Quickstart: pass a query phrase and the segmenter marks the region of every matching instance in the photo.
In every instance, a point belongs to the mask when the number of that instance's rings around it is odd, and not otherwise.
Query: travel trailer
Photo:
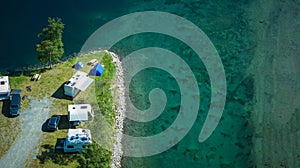
[[[64,94],[73,98],[81,91],[85,91],[89,85],[93,82],[93,79],[89,78],[87,73],[79,71],[77,71],[71,78],[71,79],[64,84]]]
[[[69,129],[68,134],[65,140],[64,141],[63,149],[65,153],[72,152],[79,152],[83,151],[86,147],[92,143],[92,139],[91,137],[90,130],[88,129]]]
[[[10,87],[9,80],[8,76],[4,76],[0,77],[0,100],[6,100],[10,99],[10,91],[11,93]]]
[[[72,105],[68,105],[68,117],[70,124],[70,125],[74,126],[78,126],[80,123],[85,122],[89,120],[89,115],[92,119],[94,117],[94,113],[92,109],[90,104],[76,104]]]

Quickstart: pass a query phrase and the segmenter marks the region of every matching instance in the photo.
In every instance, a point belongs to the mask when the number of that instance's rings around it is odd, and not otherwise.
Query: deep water
[[[30,66],[38,64],[37,55],[35,51],[35,45],[40,40],[36,37],[41,31],[43,27],[47,26],[47,17],[60,17],[65,25],[63,36],[63,40],[65,47],[65,51],[64,58],[79,52],[82,46],[89,36],[102,25],[110,20],[126,13],[127,8],[126,3],[115,0],[108,1],[90,0],[87,3],[79,0],[70,0],[58,1],[60,0],[44,1],[32,0],[24,1],[18,0],[20,1],[6,1],[1,3],[0,10],[0,20],[1,18],[0,35],[1,38],[0,43],[1,52],[0,57],[1,60],[0,65],[0,71],[13,71],[17,69],[22,69],[22,67]]]
[[[246,69],[252,58],[254,44],[251,40],[251,31],[248,26],[247,17],[244,10],[249,5],[247,1],[226,1],[216,0],[212,1],[196,0],[181,1],[177,0],[149,0],[139,1],[135,0],[123,1],[95,1],[84,2],[77,0],[53,1],[49,2],[30,0],[31,1],[9,2],[2,3],[0,13],[2,23],[0,28],[1,36],[1,61],[0,70],[12,69],[37,63],[34,47],[37,40],[37,34],[45,24],[48,16],[56,16],[61,17],[65,24],[64,40],[65,44],[66,56],[79,51],[85,40],[99,27],[110,20],[128,13],[147,10],[154,10],[174,13],[191,21],[202,29],[212,41],[220,55],[225,69],[227,84],[227,101],[222,118],[217,128],[209,139],[202,143],[198,143],[198,137],[209,108],[211,90],[209,78],[206,69],[197,55],[185,44],[171,37],[152,33],[148,33],[132,36],[121,41],[111,49],[123,57],[135,50],[151,46],[161,47],[172,51],[181,57],[191,68],[196,77],[201,97],[198,115],[193,127],[184,139],[170,149],[160,154],[148,157],[137,158],[131,157],[124,157],[121,164],[125,167],[224,167],[252,167],[253,163],[251,156],[253,125],[249,122],[253,89],[253,77],[245,75]],[[169,127],[176,118],[180,104],[180,90],[175,80],[169,73],[158,69],[150,68],[139,73],[135,76],[130,86],[131,99],[137,108],[144,109],[149,107],[148,95],[150,90],[158,87],[164,90],[168,98],[168,103],[163,113],[155,120],[145,123],[141,123],[125,119],[125,133],[134,136],[144,136],[157,134]]]

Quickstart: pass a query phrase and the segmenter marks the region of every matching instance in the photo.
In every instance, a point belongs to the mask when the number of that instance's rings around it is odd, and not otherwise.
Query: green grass
[[[52,101],[51,111],[49,117],[52,115],[57,114],[66,116],[68,114],[67,109],[68,104],[72,104],[80,102],[84,103],[89,102],[89,94],[95,94],[97,103],[93,105],[99,105],[102,112],[105,118],[110,124],[114,125],[115,119],[115,112],[113,108],[113,100],[111,86],[115,78],[116,67],[112,62],[112,58],[104,52],[96,52],[98,53],[81,56],[63,63],[58,64],[49,69],[37,72],[43,75],[39,81],[30,81],[31,76],[27,76],[23,75],[9,78],[10,80],[11,88],[22,89],[22,96],[26,95],[28,97],[22,103],[22,110],[28,107],[30,100],[37,99],[41,99],[46,96]],[[54,150],[57,138],[65,138],[69,129],[65,128],[54,132],[41,132],[41,141],[39,153],[36,160],[30,157],[27,161],[26,167],[43,167],[47,168],[58,167],[82,167],[82,164],[89,160],[96,158],[89,156],[84,153],[78,154],[67,154]],[[92,77],[96,81],[85,92],[81,92],[75,99],[71,100],[63,99],[59,99],[51,96],[61,87],[61,85],[66,81],[76,72],[72,67],[78,60],[84,63],[84,68],[80,71],[88,72],[91,70],[92,66],[87,66],[87,62],[95,57],[99,62],[105,66],[103,76],[99,77]],[[7,151],[14,141],[21,130],[18,118],[8,118],[1,114],[0,121],[0,126],[2,139],[0,142],[1,151],[0,155],[3,155]],[[91,150],[96,149],[100,156],[96,156],[108,163],[102,163],[100,167],[106,167],[110,165],[111,157],[111,152],[108,151],[102,148],[95,142]],[[25,89],[26,86],[31,86],[32,91],[30,92]],[[88,126],[94,123],[90,123],[82,127]],[[3,103],[0,103],[1,108]],[[3,139],[4,136],[7,139]],[[94,164],[99,165],[96,162]]]
[[[0,107],[2,114],[1,116],[0,114],[0,138],[1,136],[0,143],[0,157],[2,157],[9,149],[18,136],[21,131],[19,118],[18,117],[14,118],[10,118],[9,115],[9,102],[7,101],[1,101],[0,103]],[[30,79],[29,77],[21,75],[22,76],[15,77],[11,77],[9,78],[11,87],[11,89],[21,89],[25,88],[25,86]],[[22,100],[22,107],[21,112],[26,106],[27,108],[29,100],[24,100],[23,102]],[[27,93],[22,93],[21,96],[26,94]]]
[[[21,131],[20,126],[19,120],[16,118],[9,118],[3,114],[4,113],[8,113],[9,108],[8,110],[6,103],[4,103],[5,109],[3,107],[3,102],[0,103],[0,108],[2,109],[2,115],[0,115],[0,130],[1,128],[0,135],[0,157],[4,155],[9,149],[11,145],[15,140],[18,136],[19,132]]]
[[[96,83],[97,83],[95,91],[98,104],[99,104],[100,109],[102,109],[102,113],[105,117],[106,121],[108,121],[111,125],[116,122],[115,121],[116,118],[115,113],[113,107],[113,99],[111,91],[111,86],[113,83],[114,79],[114,75],[112,75],[116,73],[116,68],[114,64],[112,62],[112,57],[107,55],[104,55],[104,56],[101,63],[105,65],[105,74],[104,72],[101,78],[96,78]]]

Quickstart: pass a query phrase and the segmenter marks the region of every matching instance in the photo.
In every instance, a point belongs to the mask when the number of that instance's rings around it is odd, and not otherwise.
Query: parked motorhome
[[[10,91],[11,93],[10,87],[9,80],[8,76],[4,76],[0,77],[0,100],[9,100],[10,98]]]
[[[65,83],[64,86],[64,94],[73,98],[81,91],[85,91],[88,87],[93,81],[94,80],[90,78],[87,73],[79,71],[77,71],[70,79],[70,80]]]
[[[92,139],[91,137],[90,130],[88,129],[69,129],[68,132],[68,134],[64,142],[63,148],[64,152],[79,152],[83,151],[86,147],[92,143]]]

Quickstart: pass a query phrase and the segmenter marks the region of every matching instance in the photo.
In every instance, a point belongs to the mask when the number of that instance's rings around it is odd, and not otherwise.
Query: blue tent
[[[79,70],[83,68],[83,63],[79,61],[75,64],[74,68],[77,70]]]
[[[98,64],[94,66],[90,73],[91,73],[91,75],[97,76],[101,76],[104,70],[104,67],[100,64],[98,62]]]

